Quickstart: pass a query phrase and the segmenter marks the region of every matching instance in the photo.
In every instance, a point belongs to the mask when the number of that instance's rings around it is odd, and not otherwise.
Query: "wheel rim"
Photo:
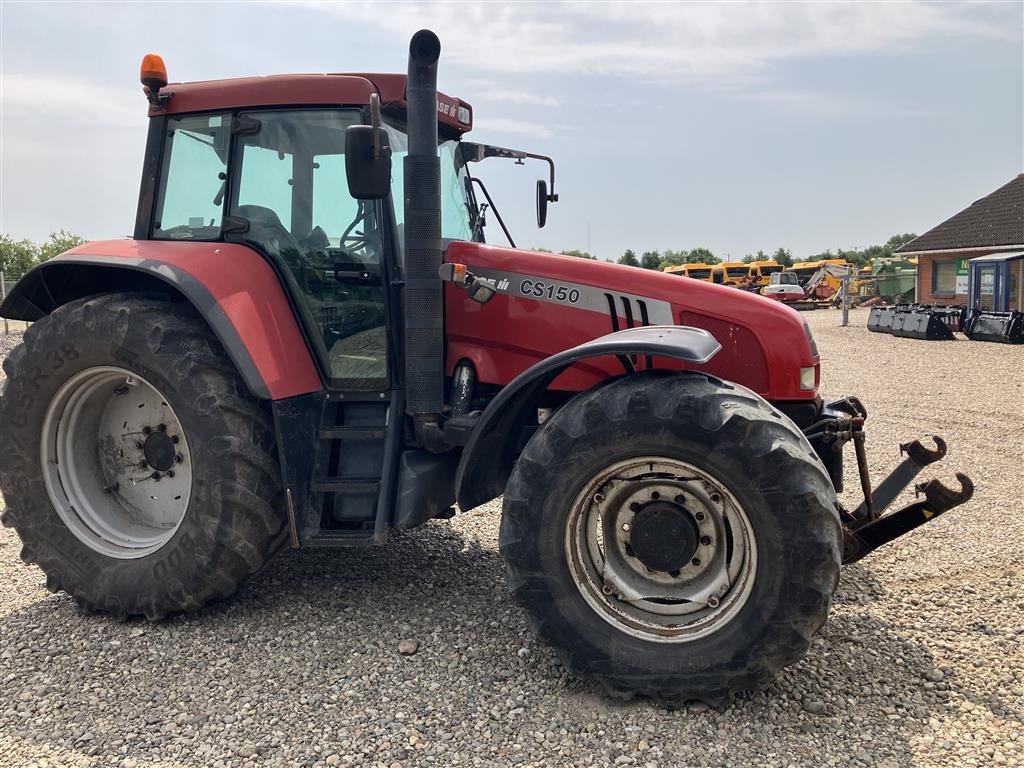
[[[64,383],[49,405],[43,423],[41,447],[43,478],[49,498],[64,524],[84,544],[103,555],[123,559],[143,558],[161,548],[174,536],[186,514],[192,486],[192,462],[184,430],[166,398],[151,383],[124,368],[94,367],[77,373]]]
[[[571,578],[586,601],[602,618],[626,633],[649,641],[686,643],[719,630],[735,617],[750,596],[757,570],[757,545],[747,514],[730,490],[711,474],[686,462],[660,457],[641,457],[616,463],[598,474],[575,498],[566,521],[565,552]]]

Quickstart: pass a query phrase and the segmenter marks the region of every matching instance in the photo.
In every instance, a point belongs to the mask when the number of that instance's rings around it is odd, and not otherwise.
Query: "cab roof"
[[[406,107],[405,89],[407,76],[400,74],[363,73],[347,74],[323,74],[299,74],[250,77],[168,84],[160,92],[169,99],[159,106],[150,105],[149,116],[170,115],[226,109],[280,106],[316,106],[339,105],[360,106],[369,105],[372,93],[378,93],[383,112],[404,118]],[[468,132],[472,127],[473,108],[468,103],[438,91],[438,122],[460,133]]]

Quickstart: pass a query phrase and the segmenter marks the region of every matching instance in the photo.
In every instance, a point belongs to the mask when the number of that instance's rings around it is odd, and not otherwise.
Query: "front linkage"
[[[864,441],[864,425],[868,413],[858,397],[848,397],[825,406],[819,419],[803,431],[810,441],[820,441],[825,449],[838,453],[846,442],[853,442],[864,500],[853,512],[839,507],[844,530],[844,564],[856,562],[885,544],[934,519],[943,513],[969,500],[973,496],[974,484],[968,476],[958,471],[955,475],[961,486],[959,491],[949,489],[936,479],[915,485],[916,494],[925,496],[924,501],[917,501],[883,517],[884,513],[905,488],[910,485],[924,467],[943,458],[948,450],[942,437],[933,436],[937,448],[930,450],[917,440],[899,446],[906,458],[872,491]]]

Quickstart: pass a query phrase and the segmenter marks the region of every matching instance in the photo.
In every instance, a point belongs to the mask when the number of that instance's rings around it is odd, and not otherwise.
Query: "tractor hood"
[[[476,303],[459,287],[446,283],[447,368],[449,373],[465,358],[475,364],[480,382],[503,385],[541,359],[594,338],[625,328],[647,325],[679,325],[697,327],[712,333],[723,349],[699,370],[742,384],[771,400],[808,400],[816,395],[818,356],[806,324],[796,311],[753,293],[670,274],[581,258],[455,241],[446,248],[445,262],[465,264],[473,274],[493,280],[499,292],[487,304]],[[558,389],[581,390],[623,370],[615,360],[576,366],[555,382]],[[815,368],[815,390],[800,389],[800,369]]]

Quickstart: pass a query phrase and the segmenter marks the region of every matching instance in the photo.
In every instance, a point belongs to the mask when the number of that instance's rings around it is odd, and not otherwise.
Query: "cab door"
[[[345,128],[362,121],[358,110],[281,110],[238,114],[232,164],[233,190],[228,211],[230,235],[261,250],[273,260],[287,285],[306,328],[308,339],[331,390],[386,390],[389,382],[387,303],[385,292],[381,205],[375,202],[358,201],[349,196],[345,171],[344,144]]]
[[[299,543],[380,535],[391,512],[393,489],[384,478],[392,476],[398,450],[402,407],[391,351],[397,348],[399,322],[389,322],[391,303],[388,291],[389,264],[394,262],[394,237],[385,201],[360,201],[349,195],[345,159],[345,129],[363,121],[358,109],[257,110],[238,114],[229,173],[232,183],[226,222],[230,236],[262,251],[276,266],[306,330],[308,343],[319,363],[328,389],[301,403],[275,404],[279,435],[293,435],[280,450],[290,490],[294,489]]]

